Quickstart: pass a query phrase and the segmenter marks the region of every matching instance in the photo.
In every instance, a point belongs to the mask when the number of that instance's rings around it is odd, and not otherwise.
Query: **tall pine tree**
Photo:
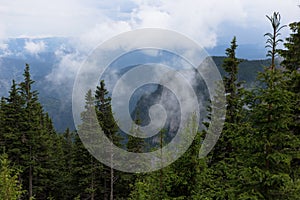
[[[112,150],[112,143],[113,143],[118,146],[121,147],[121,142],[122,138],[120,136],[118,132],[118,127],[113,115],[111,105],[111,98],[108,96],[108,92],[109,93],[105,87],[105,85],[104,80],[102,80],[96,90],[95,95],[96,107],[96,111],[99,123],[104,133],[111,141],[111,147],[108,151],[110,154],[110,159],[111,165],[112,167],[107,168],[106,166],[104,169],[107,175],[109,172],[109,181],[108,181],[104,183],[105,187],[105,192],[106,190],[106,186],[108,182],[110,186],[109,193],[110,200],[114,200],[114,185],[116,181],[118,176],[116,176],[115,171],[113,167],[114,161],[114,154]],[[106,200],[108,196],[106,192],[104,193],[106,194],[105,198]]]

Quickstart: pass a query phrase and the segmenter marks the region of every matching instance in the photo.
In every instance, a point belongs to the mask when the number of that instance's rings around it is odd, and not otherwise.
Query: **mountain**
[[[19,38],[15,39],[9,39],[5,48],[0,49],[0,96],[7,96],[13,78],[19,83],[22,79],[22,74],[26,63],[30,64],[32,79],[36,81],[34,89],[38,90],[40,100],[44,107],[45,111],[49,113],[53,120],[55,128],[60,132],[64,131],[67,127],[74,129],[74,124],[72,116],[71,104],[72,96],[72,88],[75,75],[72,59],[77,59],[77,51],[72,46],[69,38]],[[239,80],[246,80],[248,88],[255,81],[256,73],[262,70],[262,66],[270,64],[268,60],[244,60],[240,65]],[[151,99],[159,98],[159,89],[157,90],[156,86],[148,86],[143,89],[138,90],[132,98],[130,108],[132,112],[138,103]],[[132,58],[128,57],[120,61],[126,67],[118,68],[120,63],[116,62],[114,69],[118,71],[116,78],[140,63],[144,63],[149,61],[145,54],[135,54],[135,64],[132,65]],[[261,57],[261,50],[255,49],[260,47],[248,45],[240,45],[239,57],[250,59],[257,56]],[[207,50],[210,55],[223,55],[227,46],[221,45]],[[212,58],[222,73],[221,65],[224,57],[218,56]],[[147,90],[148,98],[142,95]],[[58,71],[64,66],[66,66],[66,70]],[[160,57],[155,58],[156,62],[160,62]],[[60,81],[54,81],[59,75]],[[246,51],[247,47],[252,51]],[[73,68],[73,72],[67,71]],[[80,62],[76,60],[77,64]]]
[[[239,44],[236,51],[237,55],[237,57],[242,58],[244,58],[250,60],[257,60],[264,59],[266,55],[265,45],[263,44]],[[216,56],[225,56],[225,51],[228,47],[228,44],[220,44],[222,45],[218,45],[212,48],[207,48],[206,51],[207,51],[209,55]]]

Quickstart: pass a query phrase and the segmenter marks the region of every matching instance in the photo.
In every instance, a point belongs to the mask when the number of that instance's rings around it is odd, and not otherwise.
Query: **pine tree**
[[[198,133],[196,139],[182,157],[170,165],[166,167],[153,172],[144,174],[140,174],[137,178],[135,182],[132,186],[133,188],[130,194],[130,199],[149,199],[153,200],[168,199],[192,199],[198,189],[197,185],[201,182],[199,182],[200,173],[199,169],[200,165],[198,157],[198,152],[200,148],[201,142],[201,137]],[[195,131],[196,124],[195,119],[191,118],[191,120],[188,124],[183,131],[186,132],[184,140],[191,135],[191,131]],[[166,130],[161,130],[158,135],[160,138],[160,150],[164,143],[164,135],[167,133]],[[166,156],[173,156],[171,155],[163,155]],[[183,148],[179,146],[178,148]]]
[[[264,73],[260,74],[261,82],[267,84],[268,88],[259,88],[254,91],[253,102],[249,106],[251,110],[250,117],[252,127],[245,136],[246,144],[244,144],[244,153],[240,153],[241,157],[248,158],[243,165],[248,167],[245,167],[243,172],[244,186],[243,190],[249,192],[254,189],[258,198],[269,199],[293,199],[292,196],[300,191],[293,191],[293,187],[296,188],[296,185],[290,176],[291,166],[291,160],[298,150],[299,141],[289,129],[289,125],[293,123],[291,112],[293,106],[292,102],[294,97],[292,93],[287,90],[287,86],[284,82],[285,78],[282,72],[277,69],[273,71],[266,70]],[[271,85],[276,85],[276,87],[268,87]]]
[[[3,110],[5,106],[6,102],[4,97],[1,97],[0,106],[0,146],[4,146],[3,147],[5,146],[4,139],[4,124],[5,126],[4,119],[5,117],[4,110]],[[1,149],[0,152],[2,151]]]
[[[184,130],[186,132],[184,140],[185,140],[191,135],[196,135],[190,133],[197,131],[196,136],[191,145],[188,149],[180,158],[170,165],[171,170],[164,170],[165,175],[164,178],[167,179],[167,183],[170,183],[164,187],[170,189],[168,196],[172,198],[187,199],[192,199],[198,192],[199,187],[197,185],[202,184],[200,168],[201,168],[201,161],[199,158],[199,150],[201,146],[202,140],[202,133],[196,130],[196,126],[197,122],[194,116],[192,116],[186,126]],[[183,148],[179,146],[178,148]]]
[[[24,81],[17,85],[14,80],[9,93],[9,97],[4,100],[2,98],[1,109],[1,113],[5,116],[1,119],[2,129],[1,139],[8,155],[11,160],[17,167],[21,169],[22,173],[19,174],[19,181],[27,191],[29,197],[33,197],[33,193],[37,198],[45,198],[47,181],[50,176],[51,169],[49,169],[47,162],[51,154],[48,150],[49,145],[51,145],[49,135],[55,133],[54,129],[51,129],[51,120],[47,119],[38,100],[37,92],[32,90],[32,84],[35,82],[30,78],[29,65],[26,65],[24,72]]]
[[[57,169],[62,170],[61,175],[61,187],[60,191],[63,191],[60,196],[61,199],[67,199],[69,198],[74,199],[77,195],[78,197],[78,192],[77,188],[78,182],[76,179],[77,174],[73,172],[76,166],[75,163],[75,157],[79,155],[75,155],[76,150],[75,147],[75,133],[71,131],[68,127],[65,132],[60,136],[59,136],[61,141],[63,154],[61,158],[63,163],[63,166]]]
[[[221,160],[227,157],[229,158],[230,156],[229,154],[233,151],[231,142],[235,139],[235,135],[234,131],[241,118],[240,114],[241,114],[242,103],[241,98],[242,93],[241,82],[238,81],[238,66],[241,61],[240,59],[236,58],[236,49],[238,45],[236,43],[236,37],[234,37],[231,42],[231,47],[226,49],[226,53],[227,57],[225,58],[222,66],[225,72],[226,72],[223,78],[223,83],[225,88],[226,98],[226,117],[225,122],[222,133],[220,137],[218,142],[214,148],[212,155],[213,157],[211,163],[212,165],[216,161]]]
[[[299,70],[300,62],[300,22],[293,22],[295,23],[291,23],[289,26],[292,32],[290,36],[291,37],[286,38],[286,43],[284,43],[284,45],[286,49],[282,50],[279,50],[279,53],[284,59],[281,64],[282,65],[287,69],[292,71],[296,71]]]
[[[241,60],[237,58],[236,57],[236,49],[238,46],[236,43],[236,37],[234,37],[229,48],[226,49],[226,53],[227,57],[224,60],[224,62],[222,66],[224,70],[226,73],[223,78],[224,82],[227,103],[226,122],[231,123],[237,123],[239,119],[239,110],[241,107],[240,103],[241,101],[240,96],[241,98],[241,82],[238,81],[238,72],[239,68],[238,67],[241,62]]]
[[[34,186],[34,181],[39,181],[38,176],[43,173],[43,169],[40,164],[42,160],[45,155],[45,149],[43,143],[45,138],[42,138],[42,134],[41,117],[43,114],[42,107],[38,101],[38,95],[37,91],[31,89],[34,82],[31,78],[29,66],[27,63],[23,74],[24,78],[24,81],[20,83],[20,94],[24,102],[24,112],[25,123],[23,131],[24,135],[24,144],[28,149],[25,155],[25,166],[28,167],[23,173],[28,173],[28,186],[29,198],[33,197],[34,194],[37,198],[40,193],[38,195],[37,193],[42,190],[42,184],[38,183]]]
[[[236,50],[237,46],[235,37],[234,37],[229,48],[226,49],[226,53],[227,57],[225,58],[222,66],[225,72],[223,79],[223,83],[225,88],[226,98],[226,116],[222,132],[215,146],[207,157],[199,161],[198,168],[202,170],[199,174],[200,180],[197,191],[194,195],[195,199],[203,198],[222,199],[234,199],[237,188],[237,184],[235,180],[238,175],[236,168],[237,168],[236,154],[238,154],[236,146],[236,142],[241,140],[241,136],[239,134],[243,110],[242,108],[243,104],[242,98],[243,90],[241,87],[241,82],[238,81],[238,66],[242,60],[236,58]],[[217,88],[216,94],[217,94],[213,101],[214,101],[215,105],[219,105],[222,101],[218,95],[224,95]],[[209,114],[207,119],[211,120],[211,106],[208,109]],[[204,123],[207,128],[210,123]],[[207,134],[205,130],[203,134]]]
[[[101,173],[103,173],[102,168],[103,170],[103,165],[92,156],[87,150],[93,151],[94,145],[94,138],[89,135],[97,130],[98,122],[97,118],[92,114],[95,113],[95,99],[92,94],[92,90],[89,90],[86,95],[85,99],[86,101],[85,110],[81,114],[82,124],[78,127],[78,131],[82,140],[85,142],[85,148],[76,134],[75,141],[75,148],[76,156],[74,160],[76,166],[77,174],[81,174],[83,176],[79,178],[80,187],[79,191],[82,191],[80,195],[81,198],[89,198],[93,200],[100,198],[100,191],[102,188],[100,187]]]
[[[290,77],[288,81],[289,88],[286,88],[290,91],[295,95],[294,102],[294,107],[292,112],[293,116],[293,122],[290,126],[290,128],[300,141],[300,89],[299,91],[300,85],[300,72],[299,74],[300,59],[299,55],[300,49],[300,22],[294,22],[289,25],[292,32],[290,36],[286,40],[284,44],[286,49],[279,51],[280,55],[285,59],[280,64],[287,70],[285,74]],[[292,160],[292,171],[291,173],[294,181],[300,180],[300,155],[296,154]]]
[[[24,144],[25,142],[25,136],[23,132],[25,124],[24,111],[24,101],[19,93],[19,89],[13,79],[12,84],[11,89],[10,89],[8,98],[2,99],[1,108],[3,116],[2,120],[2,137],[3,149],[0,150],[5,151],[10,159],[14,164],[18,168],[23,171],[27,168],[24,164],[26,159],[25,156],[28,150]],[[22,184],[25,189],[26,187],[26,182],[24,182],[24,177],[21,172],[18,176],[18,180],[20,184]]]
[[[271,57],[271,64],[270,69],[273,70],[274,70],[275,66],[275,59],[278,53],[277,46],[280,42],[283,42],[283,40],[279,38],[277,38],[281,35],[280,30],[286,26],[280,26],[280,22],[281,18],[280,14],[278,12],[274,12],[272,17],[267,15],[265,16],[268,18],[271,23],[273,31],[272,33],[267,33],[264,35],[268,37],[268,38],[266,42],[267,43],[266,48],[270,48],[270,50],[268,50],[267,56]]]
[[[73,179],[74,189],[76,193],[76,196],[78,196],[82,199],[102,199],[103,188],[101,187],[103,178],[102,177],[103,169],[103,165],[92,156],[88,151],[79,138],[78,134],[76,134],[74,144],[74,158],[73,163],[74,161],[72,172]]]
[[[126,146],[127,151],[137,153],[143,153],[146,151],[144,139],[139,137],[140,136],[142,132],[139,127],[141,124],[139,116],[138,112],[135,121],[135,123],[133,123],[131,129],[130,128],[130,133],[135,135],[136,136],[128,135],[128,140]],[[125,173],[120,173],[120,176],[121,175],[115,188],[116,188],[117,192],[117,195],[120,199],[120,197],[127,198],[130,194],[131,190],[134,190],[134,185],[137,180],[142,178],[143,174],[139,173],[135,174],[131,173]],[[142,159],[139,163],[132,162],[129,158],[126,164],[133,167],[139,165],[144,165],[144,163]]]
[[[145,143],[144,139],[143,139],[139,137],[141,134],[142,133],[139,127],[141,124],[141,120],[139,119],[139,115],[137,112],[137,116],[135,122],[132,126],[130,132],[136,136],[133,136],[129,135],[128,137],[128,141],[126,146],[128,151],[138,153],[143,153],[145,149]]]
[[[280,69],[276,68],[273,60],[270,68],[265,68],[265,71],[259,74],[258,78],[260,82],[260,86],[254,89],[247,104],[249,110],[247,118],[251,124],[244,133],[244,142],[240,143],[240,150],[238,155],[238,159],[243,161],[239,170],[239,191],[240,191],[238,198],[249,199],[298,199],[299,195],[299,181],[294,181],[290,175],[291,169],[291,161],[294,155],[298,152],[299,140],[288,127],[293,123],[292,116],[294,94],[288,90],[289,85],[287,84],[288,76]],[[268,53],[274,61],[277,50],[276,46],[280,40],[276,38],[279,34],[277,31],[280,25],[280,18],[278,13],[274,13],[273,18],[268,16],[273,26],[273,32],[276,33],[273,37],[271,49]]]
[[[97,117],[100,125],[105,135],[116,145],[120,147],[121,147],[121,142],[122,138],[121,137],[118,133],[118,127],[113,115],[111,105],[111,99],[112,98],[108,97],[108,92],[106,88],[105,89],[105,85],[104,80],[100,81],[100,86],[97,86],[96,93],[95,91],[96,109]],[[114,184],[116,181],[117,177],[113,168],[114,161],[114,154],[112,150],[112,144],[111,142],[111,147],[109,151],[110,153],[110,157],[111,167],[109,168],[110,178],[109,182],[110,184],[110,199],[113,200],[114,196]],[[107,171],[107,168],[105,167],[104,171]],[[105,181],[105,185],[106,187],[106,183]],[[107,196],[105,196],[106,200]]]
[[[300,75],[299,71],[300,61],[300,27],[300,22],[294,22],[289,25],[292,32],[292,34],[286,39],[286,43],[284,43],[284,45],[286,49],[284,50],[279,50],[280,55],[285,59],[281,62],[281,65],[287,70],[286,74],[290,76],[290,79],[288,84],[290,85],[289,90],[295,94],[295,107],[293,112],[294,116],[294,122],[291,128],[292,130],[293,128],[294,133],[299,135],[300,129],[300,89],[299,91],[300,85]]]
[[[116,146],[121,146],[120,142],[121,142],[122,138],[121,137],[118,133],[118,127],[113,115],[111,105],[111,99],[108,95],[108,92],[109,93],[105,87],[105,84],[103,80],[100,82],[100,86],[97,86],[96,92],[95,93],[96,109],[99,123],[105,135],[114,142]]]

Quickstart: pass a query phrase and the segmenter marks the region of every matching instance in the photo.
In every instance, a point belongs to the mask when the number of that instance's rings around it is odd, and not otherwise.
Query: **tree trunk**
[[[163,139],[163,135],[162,137],[163,132],[161,130],[160,139],[160,148],[161,158],[161,162],[160,177],[160,196],[161,200],[163,197],[162,193],[163,195],[163,171],[162,167],[163,163],[162,161],[163,157],[162,156],[164,155],[162,155]]]
[[[33,177],[32,172],[32,167],[31,160],[32,154],[31,145],[30,148],[30,159],[29,174],[29,200],[32,196],[33,194],[32,187],[33,189],[32,182],[33,178],[32,175]]]
[[[107,189],[107,181],[106,180],[107,176],[107,172],[105,170],[104,175],[104,200],[108,200]]]
[[[91,156],[92,171],[92,175],[91,186],[92,192],[91,196],[91,200],[94,200],[95,194],[94,187],[95,189],[94,185],[95,173],[94,166],[93,157]]]
[[[111,178],[110,182],[111,180],[110,189],[110,200],[113,200],[113,191],[114,177],[113,161],[113,157],[112,146],[113,145],[111,141],[110,147],[111,147],[110,151],[111,155],[110,160],[111,158],[111,165],[110,172],[111,170],[111,175],[110,180]]]
[[[113,191],[114,177],[114,171],[112,167],[111,170],[111,184],[110,188],[111,186],[110,196],[110,200],[113,200]]]

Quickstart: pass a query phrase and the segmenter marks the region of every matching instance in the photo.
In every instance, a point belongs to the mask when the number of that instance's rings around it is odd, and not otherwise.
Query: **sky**
[[[265,15],[270,15],[275,11],[280,13],[282,17],[282,24],[288,24],[295,21],[299,21],[300,17],[300,9],[298,6],[300,0],[228,0],[224,1],[218,0],[127,0],[54,0],[50,1],[42,0],[0,0],[0,39],[3,41],[8,38],[25,37],[33,38],[40,37],[72,37],[79,38],[81,43],[88,49],[120,33],[140,28],[147,28],[151,27],[169,29],[176,31],[185,35],[198,42],[205,47],[213,47],[220,44],[228,44],[233,36],[237,36],[237,40],[239,44],[253,44],[265,41],[264,34],[272,29]],[[35,51],[43,50],[44,47],[42,43],[38,45],[28,43],[27,49]],[[289,30],[285,29],[282,33],[284,37],[288,36]]]
[[[23,53],[33,55],[36,59],[40,59],[40,53],[47,52],[50,48],[49,44],[42,38],[49,37],[65,37],[70,38],[71,43],[66,45],[62,44],[53,50],[56,58],[51,72],[46,78],[56,85],[72,85],[77,72],[88,54],[100,44],[121,33],[142,28],[160,28],[175,31],[184,35],[196,42],[201,46],[207,49],[222,45],[228,46],[233,36],[237,36],[237,45],[249,44],[263,48],[266,40],[264,33],[272,31],[270,23],[266,17],[272,15],[275,11],[280,13],[282,26],[300,20],[300,0],[182,0],[50,0],[0,0],[0,47],[1,57],[14,56],[24,57]],[[24,45],[20,50],[13,50],[8,47],[8,38],[26,38]],[[286,28],[282,30],[282,38],[288,37],[290,29]],[[41,40],[34,40],[34,38],[41,38]],[[69,51],[70,46],[74,51]]]
[[[100,44],[121,33],[142,28],[161,28],[178,32],[197,42],[201,46],[207,49],[222,45],[228,46],[233,37],[237,36],[237,45],[249,44],[263,48],[266,40],[264,34],[273,30],[266,16],[278,11],[281,15],[281,24],[285,25],[300,20],[300,0],[50,0],[0,0],[0,70],[10,70],[8,66],[1,66],[1,57],[18,56],[23,59],[26,53],[38,60],[43,59],[40,53],[47,52],[51,47],[43,37],[63,37],[70,38],[70,44],[65,45],[58,40],[59,45],[54,51],[55,60],[50,73],[44,78],[52,84],[47,84],[50,90],[57,91],[64,99],[67,95],[71,96],[75,77],[90,52]],[[26,38],[23,46],[18,49],[10,49],[8,45],[11,38]],[[289,36],[289,29],[285,28],[281,31],[283,39]],[[10,87],[10,79],[4,85],[2,80],[0,87],[5,86],[7,91]],[[18,73],[22,77],[22,70]],[[33,40],[40,37],[42,40]],[[59,92],[64,88],[63,93]],[[68,48],[72,48],[71,52]]]

